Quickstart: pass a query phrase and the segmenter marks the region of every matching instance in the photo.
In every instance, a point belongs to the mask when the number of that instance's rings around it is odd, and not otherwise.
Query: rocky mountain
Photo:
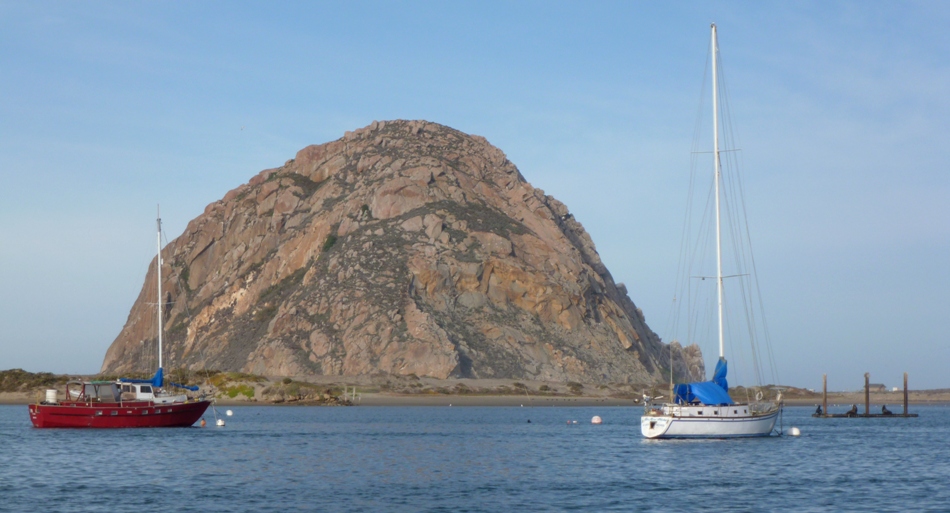
[[[279,168],[267,169],[213,203],[163,250],[162,274],[166,316],[165,367],[209,368],[269,375],[361,375],[379,373],[435,377],[507,378],[561,381],[645,383],[668,380],[671,351],[648,326],[623,285],[615,283],[587,233],[564,204],[530,185],[503,153],[482,138],[426,121],[375,122],[327,144],[308,146]],[[155,261],[124,327],[107,352],[101,370],[106,374],[154,369],[155,331]],[[673,343],[674,372],[679,379],[703,377],[704,367],[699,348]]]

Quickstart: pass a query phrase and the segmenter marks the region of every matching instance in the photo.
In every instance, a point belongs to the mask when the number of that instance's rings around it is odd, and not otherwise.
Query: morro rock
[[[669,379],[671,347],[678,379],[703,378],[703,359],[697,347],[667,346],[647,325],[622,284],[615,283],[583,227],[562,203],[529,184],[505,155],[482,138],[424,121],[377,122],[325,144],[306,147],[279,168],[265,170],[208,207],[163,252],[166,368],[215,369],[270,375],[360,375],[382,373],[435,377],[504,378],[533,380],[646,383]],[[126,324],[105,355],[102,373],[154,370],[155,362],[142,357],[155,352],[155,267],[154,260]]]

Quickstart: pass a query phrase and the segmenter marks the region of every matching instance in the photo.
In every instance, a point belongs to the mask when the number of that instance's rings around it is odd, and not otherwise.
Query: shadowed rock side
[[[404,375],[598,382],[649,382],[669,379],[670,349],[648,327],[622,284],[615,284],[585,230],[562,203],[528,184],[505,155],[482,138],[424,121],[376,122],[330,143],[306,147],[280,168],[265,170],[211,205],[162,251],[166,314],[165,367],[209,368],[269,375],[355,375],[381,372]],[[125,326],[108,351],[101,370],[106,373],[150,370],[155,363],[141,356],[155,352],[154,261]],[[705,371],[698,347],[673,344],[677,379],[701,378]]]

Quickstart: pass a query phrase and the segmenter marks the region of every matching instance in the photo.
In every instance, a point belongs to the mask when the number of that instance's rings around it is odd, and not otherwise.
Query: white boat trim
[[[774,405],[764,413],[715,415],[704,416],[697,412],[724,407],[701,405],[692,406],[664,405],[660,410],[652,409],[641,417],[641,434],[649,439],[692,438],[743,438],[768,436],[772,434],[776,420],[780,412],[780,407]],[[748,405],[729,405],[724,408],[742,407],[747,410],[752,407]],[[670,414],[671,409],[679,410],[680,414]],[[681,413],[685,410],[687,415]]]

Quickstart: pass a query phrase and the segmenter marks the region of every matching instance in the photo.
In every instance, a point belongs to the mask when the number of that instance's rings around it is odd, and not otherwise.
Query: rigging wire
[[[727,210],[731,221],[729,225],[737,268],[752,270],[748,286],[744,280],[740,280],[740,293],[748,326],[749,339],[756,375],[756,385],[762,385],[762,377],[760,371],[762,363],[758,348],[759,338],[757,327],[761,326],[772,381],[778,384],[776,367],[771,345],[771,341],[765,317],[764,308],[752,244],[740,164],[741,152],[731,152],[726,155],[727,168],[730,174],[723,173],[724,181],[728,180],[727,191],[739,201],[728,202]],[[727,144],[733,148],[739,148],[738,137],[730,106],[730,101],[724,69],[720,64],[721,97],[723,117],[723,134]],[[759,309],[757,317],[755,307]]]
[[[686,295],[686,340],[680,343],[682,348],[694,341],[690,329],[691,323],[688,315],[691,310],[691,293],[690,278],[692,266],[689,249],[691,243],[692,223],[692,208],[695,189],[698,152],[691,150],[690,159],[689,185],[687,193],[685,214],[680,239],[680,246],[674,283],[674,292],[666,324],[666,333],[670,334],[671,340],[670,364],[671,378],[674,366],[672,348],[672,342],[678,340],[680,331],[680,312],[683,308],[682,303],[683,296]],[[701,139],[701,121],[703,117],[703,106],[705,102],[705,97],[703,93],[709,72],[709,52],[707,48],[703,78],[699,92],[699,106],[696,113],[696,121],[693,135],[692,150],[698,150]]]
[[[730,214],[730,230],[733,238],[734,252],[737,267],[742,270],[748,272],[739,282],[739,291],[746,320],[756,385],[762,387],[765,377],[761,374],[763,354],[760,344],[764,343],[766,360],[772,383],[779,383],[777,368],[772,348],[770,332],[766,319],[762,293],[755,261],[744,191],[741,160],[743,156],[741,150],[727,154],[729,186],[727,192],[738,201],[731,201]],[[724,134],[731,148],[741,148],[738,132],[730,106],[729,88],[725,87],[726,74],[722,73]]]
[[[674,292],[666,325],[672,341],[679,341],[684,346],[702,341],[704,346],[717,335],[718,319],[714,290],[703,277],[717,274],[708,272],[710,257],[715,249],[714,227],[715,181],[710,179],[703,209],[697,209],[699,184],[705,182],[705,169],[700,169],[707,160],[699,156],[708,152],[699,151],[703,136],[705,103],[711,59],[716,57],[718,68],[719,110],[722,115],[719,121],[723,148],[720,152],[722,195],[723,247],[732,253],[730,261],[723,259],[723,264],[736,267],[723,275],[736,275],[736,279],[723,282],[723,306],[729,308],[723,320],[729,352],[736,359],[731,371],[737,382],[750,377],[757,386],[761,386],[764,376],[761,371],[764,362],[769,369],[773,382],[778,383],[776,368],[752,246],[741,169],[741,153],[738,135],[731,110],[725,74],[719,54],[708,47],[693,136],[685,214],[680,236],[680,246]],[[677,340],[685,328],[686,340]],[[745,373],[747,367],[751,367],[751,377]],[[765,343],[765,351],[761,350],[759,343]],[[673,365],[671,348],[671,370]]]
[[[723,184],[723,201],[725,208],[726,225],[737,274],[748,267],[745,264],[745,249],[738,235],[740,230],[738,226],[739,219],[736,202],[731,201],[730,198],[736,196],[736,190],[734,177],[738,175],[739,171],[737,164],[736,152],[728,152],[726,156],[721,177]],[[743,283],[740,278],[737,292],[742,299],[740,303],[742,307],[741,312],[744,316],[751,354],[751,363],[755,385],[761,385],[760,365],[756,348],[756,339],[754,325],[754,318],[749,308],[751,304],[748,297]],[[722,133],[725,144],[731,148],[735,148],[737,136],[731,113],[729,92],[726,86],[726,74],[721,64],[720,55],[720,97],[722,117]],[[745,356],[740,350],[739,343],[732,343],[736,353]],[[730,327],[730,333],[739,333]],[[728,311],[734,311],[731,307]]]

